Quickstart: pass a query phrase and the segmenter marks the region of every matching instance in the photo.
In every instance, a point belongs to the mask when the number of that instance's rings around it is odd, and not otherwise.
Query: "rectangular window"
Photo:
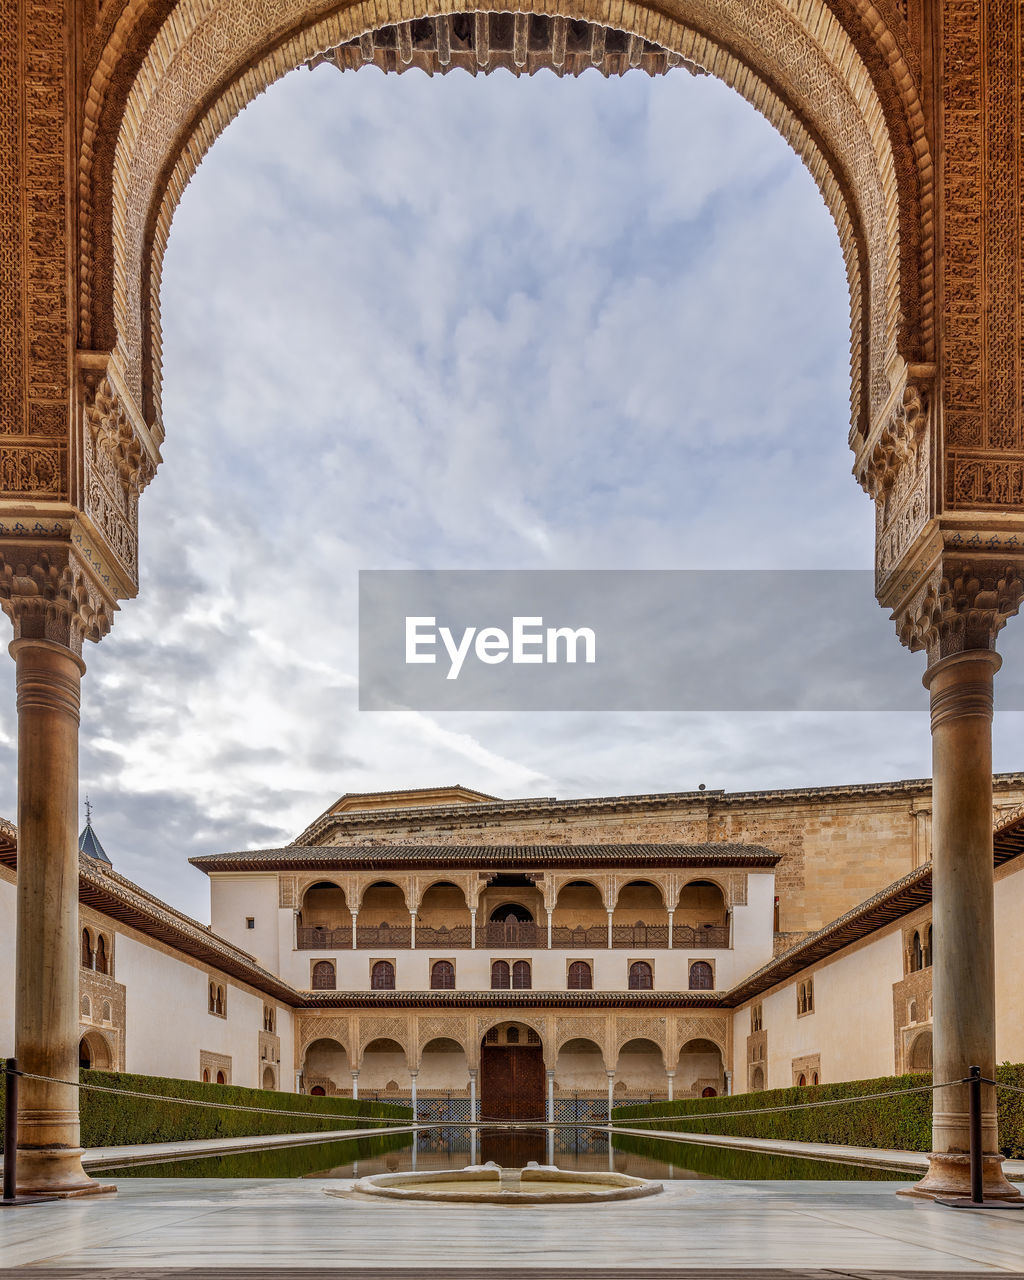
[[[255,921],[254,917],[246,917],[246,929],[255,929]]]

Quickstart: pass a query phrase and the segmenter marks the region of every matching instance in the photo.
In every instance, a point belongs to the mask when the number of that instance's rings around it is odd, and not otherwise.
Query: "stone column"
[[[476,922],[477,912],[475,908],[470,910],[471,920],[471,949],[476,949]]]
[[[17,667],[18,755],[18,906],[15,1017],[16,1054],[21,1070],[65,1081],[78,1081],[80,935],[78,905],[78,739],[82,661],[67,647],[44,639],[20,638],[9,646]],[[85,1174],[81,1162],[78,1090],[74,1086],[23,1079],[20,1087],[18,1173],[20,1191],[79,1195],[104,1189]]]
[[[930,694],[933,765],[933,955],[934,1077],[936,1084],[965,1078],[971,1065],[980,1065],[983,1077],[995,1078],[994,880],[993,876],[991,724],[993,712],[993,677],[1001,662],[993,649],[968,649],[933,661],[923,679]],[[969,1161],[968,1087],[961,1085],[936,1090],[933,1095],[933,1150],[927,1175],[913,1189],[916,1194],[966,1196],[970,1194]],[[998,1145],[995,1089],[987,1085],[982,1089],[985,1198],[1019,1198],[1019,1192],[1004,1179]]]
[[[673,946],[674,909],[669,909],[667,914],[668,916],[668,948],[672,950]]]
[[[357,924],[358,910],[350,910],[352,925],[352,949],[357,950]]]
[[[551,909],[547,909],[547,947],[550,951],[552,947],[552,919],[553,913]]]
[[[546,1073],[547,1085],[547,1094],[546,1117],[549,1124],[554,1121],[554,1081],[555,1073],[554,1069],[547,1069]]]
[[[610,1123],[614,1097],[614,1084],[615,1072],[612,1070],[607,1071],[608,1083],[608,1118]]]
[[[675,1071],[667,1071],[667,1098],[669,1102],[673,1101],[674,1093],[674,1085]]]
[[[609,909],[607,911],[607,947],[610,951],[613,947],[613,910]]]
[[[411,1070],[409,1074],[411,1078],[411,1103],[414,1122],[418,1120],[417,1097],[417,1084],[418,1070]]]
[[[732,1071],[724,1071],[724,1083],[725,1087],[724,1091],[726,1096],[731,1096],[732,1092]]]
[[[478,1120],[477,1109],[477,1068],[469,1068],[469,1075],[470,1101],[470,1121],[474,1123]]]
[[[302,1094],[302,1078],[303,1074],[301,1070],[298,1070],[294,1072],[295,1078],[295,1094]]]
[[[353,1100],[358,1100],[358,1085],[359,1069],[354,1069],[351,1071],[352,1081],[352,1096]]]
[[[411,935],[411,939],[410,943],[411,949],[416,949],[416,922],[417,912],[414,910],[410,912]]]

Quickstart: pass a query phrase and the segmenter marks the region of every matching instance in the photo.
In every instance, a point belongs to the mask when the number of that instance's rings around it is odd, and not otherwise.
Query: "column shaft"
[[[17,668],[18,748],[18,879],[17,970],[15,1010],[16,1052],[21,1070],[66,1081],[78,1080],[80,939],[78,919],[78,741],[81,677],[85,665],[66,648],[42,640],[17,640],[10,646]],[[84,1173],[81,1162],[78,1088],[23,1079],[20,1086],[18,1175],[20,1191],[77,1193],[102,1189]]]

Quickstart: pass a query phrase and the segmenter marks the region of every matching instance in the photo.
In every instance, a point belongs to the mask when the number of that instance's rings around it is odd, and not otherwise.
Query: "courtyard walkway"
[[[1024,1275],[1024,1212],[958,1211],[894,1194],[896,1183],[746,1182],[700,1180],[669,1182],[661,1195],[626,1203],[582,1206],[527,1206],[417,1205],[328,1197],[323,1178],[279,1180],[181,1180],[124,1178],[117,1195],[39,1205],[0,1212],[0,1256],[4,1280],[46,1273],[56,1280],[78,1275],[164,1280],[192,1269],[196,1278],[229,1268],[233,1280],[309,1275],[386,1280],[441,1278],[504,1280],[525,1273],[534,1280],[586,1272],[589,1280],[724,1277],[776,1268],[790,1280],[866,1277]]]

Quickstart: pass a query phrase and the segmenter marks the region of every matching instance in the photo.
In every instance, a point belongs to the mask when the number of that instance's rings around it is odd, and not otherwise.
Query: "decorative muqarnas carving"
[[[928,399],[926,391],[911,380],[906,385],[901,396],[874,445],[858,469],[858,480],[876,503],[876,555],[879,574],[886,574],[896,566],[928,520],[930,511],[929,492],[929,464]]]
[[[992,649],[999,632],[1009,617],[1016,613],[1024,596],[1020,565],[950,560],[926,578],[921,588],[896,617],[900,641],[913,651],[926,650],[930,664],[950,655],[975,649]]]
[[[155,465],[144,448],[114,387],[106,376],[90,374],[86,378],[85,425],[85,508],[94,523],[102,531],[113,553],[137,581],[138,567],[137,515],[139,495],[155,475]]]

